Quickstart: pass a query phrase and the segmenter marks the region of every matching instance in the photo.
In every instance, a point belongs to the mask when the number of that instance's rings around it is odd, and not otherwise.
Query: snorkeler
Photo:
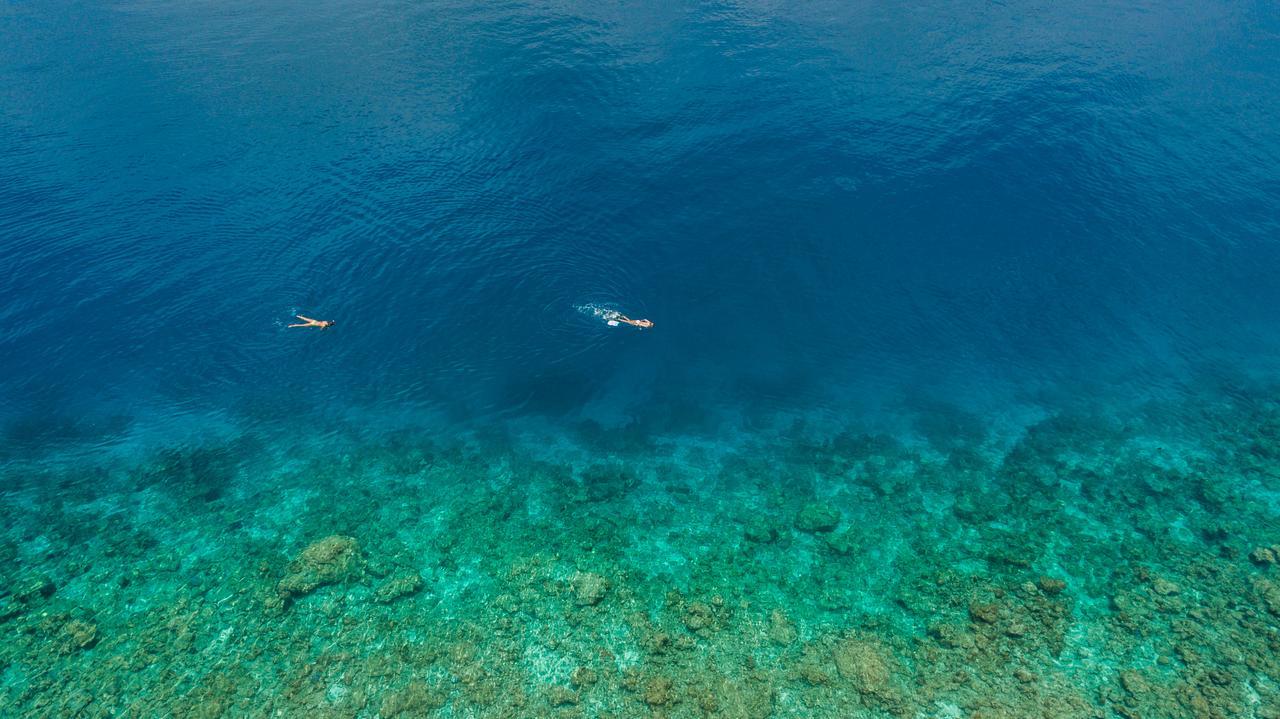
[[[616,326],[620,323],[624,323],[639,328],[649,328],[653,327],[654,323],[647,319],[643,319],[637,320],[629,318],[619,312],[613,311],[609,311],[602,316],[610,326]]]
[[[301,315],[295,315],[298,319],[303,320],[303,323],[289,324],[288,328],[297,328],[314,327],[322,329],[327,329],[336,323],[333,321],[312,319]]]

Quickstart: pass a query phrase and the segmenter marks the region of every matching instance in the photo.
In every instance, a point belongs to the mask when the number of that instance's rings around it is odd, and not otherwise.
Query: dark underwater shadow
[[[509,410],[515,414],[541,415],[551,417],[563,417],[578,411],[595,395],[598,380],[590,374],[561,367],[510,377],[501,386],[494,399],[497,408]]]
[[[52,452],[73,449],[79,446],[87,449],[117,440],[124,436],[134,425],[134,418],[124,414],[76,415],[60,409],[50,408],[24,414],[5,423],[0,431],[0,462],[37,459]]]

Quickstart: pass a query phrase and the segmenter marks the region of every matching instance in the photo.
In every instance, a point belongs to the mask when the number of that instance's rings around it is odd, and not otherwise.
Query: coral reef
[[[1112,416],[1098,410],[1056,414],[1005,438],[976,424],[951,410],[915,423],[925,439],[793,427],[717,437],[630,437],[581,429],[550,443],[538,432],[454,437],[409,432],[316,447],[269,436],[113,460],[10,467],[0,505],[11,521],[0,538],[0,624],[11,639],[0,647],[0,715],[19,717],[632,717],[757,719],[966,717],[1277,719],[1280,695],[1280,396],[1190,398]]]

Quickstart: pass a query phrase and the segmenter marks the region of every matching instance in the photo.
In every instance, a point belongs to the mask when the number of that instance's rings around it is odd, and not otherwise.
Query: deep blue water
[[[1052,407],[1082,395],[1129,400],[1180,390],[1209,376],[1268,371],[1279,343],[1277,209],[1280,193],[1280,16],[1270,2],[732,3],[198,2],[14,2],[0,9],[0,399],[11,442],[38,444],[211,416],[321,428],[334,415],[433,416],[464,425],[517,416],[638,422],[655,430],[712,429],[725,419],[793,412],[869,418],[916,401],[958,402],[983,411],[1019,402]],[[600,302],[657,322],[651,331],[607,327],[574,308]],[[329,332],[283,329],[294,312],[339,321]]]

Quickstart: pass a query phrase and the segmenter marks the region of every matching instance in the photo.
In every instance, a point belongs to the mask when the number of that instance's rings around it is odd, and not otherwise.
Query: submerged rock
[[[307,594],[321,586],[345,580],[357,572],[359,568],[360,552],[358,543],[354,538],[341,535],[331,535],[311,544],[303,550],[295,561],[290,564],[288,572],[276,587],[282,596],[293,597]]]
[[[0,623],[7,621],[21,614],[24,609],[23,605],[13,599],[12,597],[0,597]]]
[[[714,614],[712,608],[708,605],[702,602],[692,602],[685,607],[682,616],[682,621],[689,630],[696,632],[709,626],[714,622]]]
[[[813,533],[828,532],[833,531],[839,524],[841,517],[840,512],[828,504],[824,503],[810,503],[801,509],[796,516],[795,525],[800,530]]]
[[[21,603],[28,604],[40,599],[47,599],[55,593],[57,587],[49,577],[42,575],[32,575],[19,580],[12,591],[13,597]]]
[[[969,607],[969,614],[971,619],[975,622],[989,624],[993,624],[999,619],[1000,611],[999,605],[995,603],[972,602]]]
[[[1036,586],[1043,592],[1048,595],[1056,595],[1065,591],[1067,585],[1064,580],[1053,578],[1046,576],[1041,576],[1037,581]]]
[[[969,632],[967,628],[956,624],[944,623],[939,623],[928,626],[927,635],[935,640],[942,646],[948,648],[968,648],[974,645],[973,635]]]
[[[1013,677],[1022,684],[1032,684],[1037,682],[1041,679],[1038,675],[1022,667],[1019,667],[1013,671]]]
[[[1250,552],[1249,559],[1254,563],[1263,566],[1276,564],[1280,556],[1280,547],[1273,546],[1271,547],[1257,547]]]
[[[770,640],[779,645],[789,645],[797,639],[797,632],[793,624],[787,616],[779,609],[775,609],[771,612],[768,633]]]
[[[643,701],[652,707],[658,707],[666,705],[673,701],[673,680],[663,676],[651,677],[644,687]]]
[[[412,682],[401,690],[389,693],[384,697],[379,710],[379,719],[392,719],[402,716],[425,716],[445,703],[445,697],[438,692],[433,691],[424,682]]]
[[[1254,582],[1254,589],[1257,592],[1268,612],[1276,616],[1280,616],[1280,585],[1263,578],[1257,578]]]
[[[599,604],[604,598],[610,587],[609,581],[599,574],[588,572],[576,572],[570,580],[576,603],[580,606],[593,606]]]
[[[849,682],[859,693],[880,696],[889,691],[893,660],[885,649],[877,642],[852,637],[843,640],[834,648],[833,657],[840,677]]]
[[[386,604],[391,603],[399,599],[417,592],[423,585],[423,580],[417,572],[405,572],[397,574],[377,588],[374,593],[375,602]]]
[[[762,544],[771,543],[778,539],[778,531],[771,523],[759,517],[746,521],[743,532],[745,538],[749,541]]]
[[[583,489],[588,502],[603,502],[620,498],[637,485],[638,481],[632,472],[622,465],[614,464],[597,464],[586,468],[581,474]]]
[[[33,627],[33,631],[47,638],[57,654],[68,655],[87,649],[95,645],[99,639],[98,627],[92,620],[84,616],[76,617],[64,612],[42,615]]]
[[[723,679],[702,697],[699,702],[701,709],[708,714],[726,719],[766,719],[773,715],[776,698],[776,691],[772,683],[762,679],[759,675],[740,680]]]
[[[59,645],[62,653],[68,654],[92,647],[98,640],[98,630],[97,625],[83,619],[70,619],[61,629]]]
[[[595,684],[598,680],[598,674],[592,669],[580,666],[574,669],[570,676],[570,682],[576,687],[589,686]]]
[[[851,529],[847,529],[842,531],[828,534],[823,538],[823,542],[827,549],[838,555],[847,556],[856,551],[860,545],[855,531]]]
[[[547,692],[547,701],[553,707],[576,705],[581,701],[578,693],[567,687],[561,686],[553,686]]]

